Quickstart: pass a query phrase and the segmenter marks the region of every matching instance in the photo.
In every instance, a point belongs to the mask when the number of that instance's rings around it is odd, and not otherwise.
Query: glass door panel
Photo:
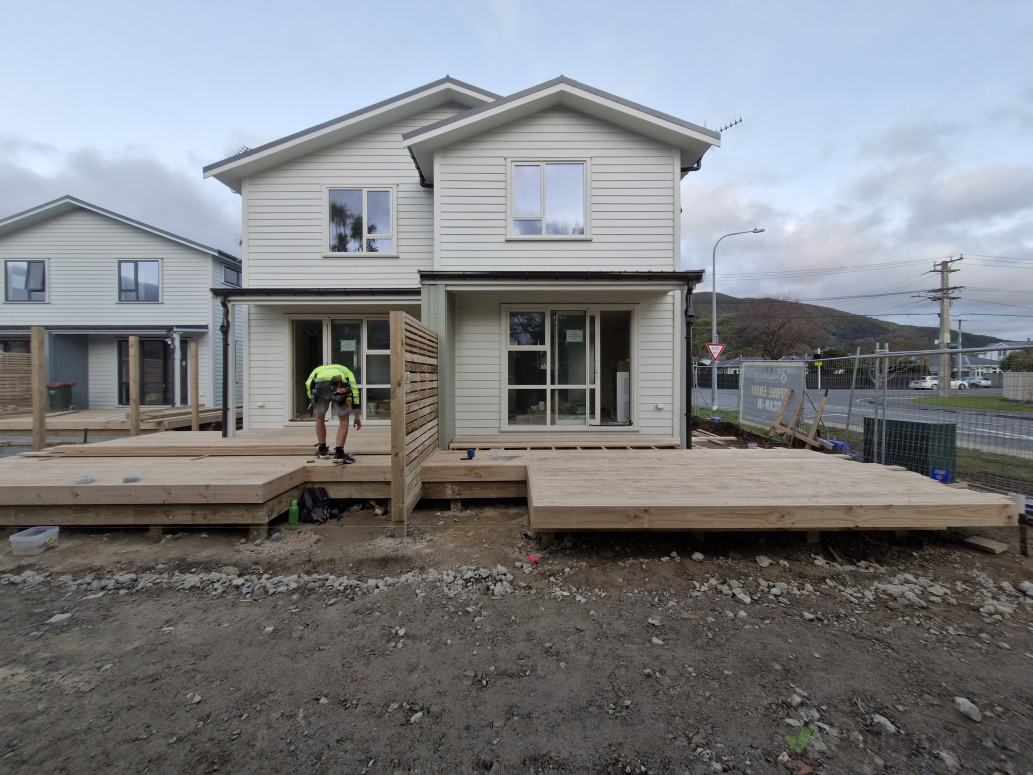
[[[552,391],[551,412],[551,425],[585,425],[587,421],[587,389],[557,389]]]
[[[548,417],[547,403],[548,399],[548,391],[544,389],[508,389],[507,412],[509,425],[546,425]]]
[[[352,371],[355,376],[357,382],[361,384],[363,380],[362,339],[362,320],[332,320],[330,327],[330,363],[334,363],[344,366]]]
[[[171,375],[173,370],[170,349],[166,345],[164,339],[141,339],[139,343],[139,365],[140,399],[141,405],[171,405],[171,390],[173,386]],[[118,340],[117,348],[118,400],[121,405],[128,405],[130,401],[129,370],[129,340]]]
[[[292,353],[293,365],[292,396],[293,402],[290,415],[293,420],[307,420],[312,416],[308,407],[309,401],[306,392],[305,381],[312,370],[323,363],[323,321],[318,319],[291,320]]]
[[[575,312],[553,311],[551,317],[552,339],[552,349],[551,354],[553,385],[585,385],[587,380],[587,314],[583,312]]]

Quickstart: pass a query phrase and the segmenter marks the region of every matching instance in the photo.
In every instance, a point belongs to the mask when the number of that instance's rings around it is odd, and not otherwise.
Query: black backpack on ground
[[[340,511],[332,506],[327,490],[323,487],[308,487],[303,490],[299,506],[301,521],[318,524],[322,524],[333,518],[340,517]]]

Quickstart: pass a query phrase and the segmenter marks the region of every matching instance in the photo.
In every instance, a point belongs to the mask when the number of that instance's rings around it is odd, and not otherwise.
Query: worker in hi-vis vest
[[[337,364],[316,366],[306,381],[306,391],[311,404],[316,426],[317,446],[315,457],[321,459],[329,457],[326,441],[326,428],[325,417],[329,408],[334,416],[339,418],[333,462],[339,464],[348,464],[356,462],[352,456],[344,453],[344,447],[349,430],[348,425],[349,418],[353,413],[355,430],[361,429],[359,393],[355,376],[348,368]]]

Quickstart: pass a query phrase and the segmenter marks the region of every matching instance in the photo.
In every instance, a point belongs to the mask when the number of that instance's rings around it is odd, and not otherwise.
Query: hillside
[[[937,327],[905,325],[841,311],[833,308],[790,301],[734,297],[718,293],[718,318],[722,341],[727,342],[729,355],[749,348],[743,330],[751,314],[773,316],[772,307],[777,306],[775,317],[789,321],[803,329],[808,329],[808,339],[814,339],[814,347],[839,347],[851,353],[858,346],[865,352],[871,352],[876,342],[889,344],[893,350],[916,349],[933,349],[939,332]],[[704,333],[710,324],[711,294],[707,292],[697,292],[692,295],[697,327],[704,326],[704,331],[697,330],[697,335]],[[965,331],[963,335],[963,344],[968,347],[988,345],[999,341],[999,337],[982,335]],[[957,341],[957,330],[952,330],[952,340]]]

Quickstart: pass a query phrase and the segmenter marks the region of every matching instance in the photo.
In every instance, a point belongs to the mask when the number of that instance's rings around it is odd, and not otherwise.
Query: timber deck
[[[66,411],[52,412],[46,414],[46,431],[49,436],[75,435],[80,436],[115,436],[130,434],[129,412],[122,409],[75,409]],[[149,434],[190,427],[192,422],[191,407],[144,409],[140,414],[140,433]],[[31,435],[33,431],[33,417],[31,413],[20,413],[0,415],[0,436]],[[215,407],[201,407],[199,414],[199,424],[203,427],[222,425],[222,409]],[[241,407],[237,407],[237,420],[242,416]]]
[[[527,498],[532,529],[545,532],[575,530],[746,530],[941,529],[953,527],[1017,525],[1017,507],[1010,498],[949,487],[915,473],[803,450],[773,449],[675,449],[658,439],[546,439],[456,439],[461,450],[433,451],[422,464],[422,498]],[[239,432],[228,439],[215,432],[167,432],[82,445],[68,445],[0,460],[0,525],[20,526],[45,524],[93,526],[264,525],[284,512],[305,486],[323,485],[334,498],[390,498],[391,474],[389,429],[368,427],[349,433],[347,449],[358,458],[356,464],[344,466],[313,460],[312,428]],[[89,484],[75,485],[72,480],[83,473],[94,476]],[[473,460],[462,460],[470,447],[480,450]],[[139,481],[122,482],[127,473],[139,473]]]

